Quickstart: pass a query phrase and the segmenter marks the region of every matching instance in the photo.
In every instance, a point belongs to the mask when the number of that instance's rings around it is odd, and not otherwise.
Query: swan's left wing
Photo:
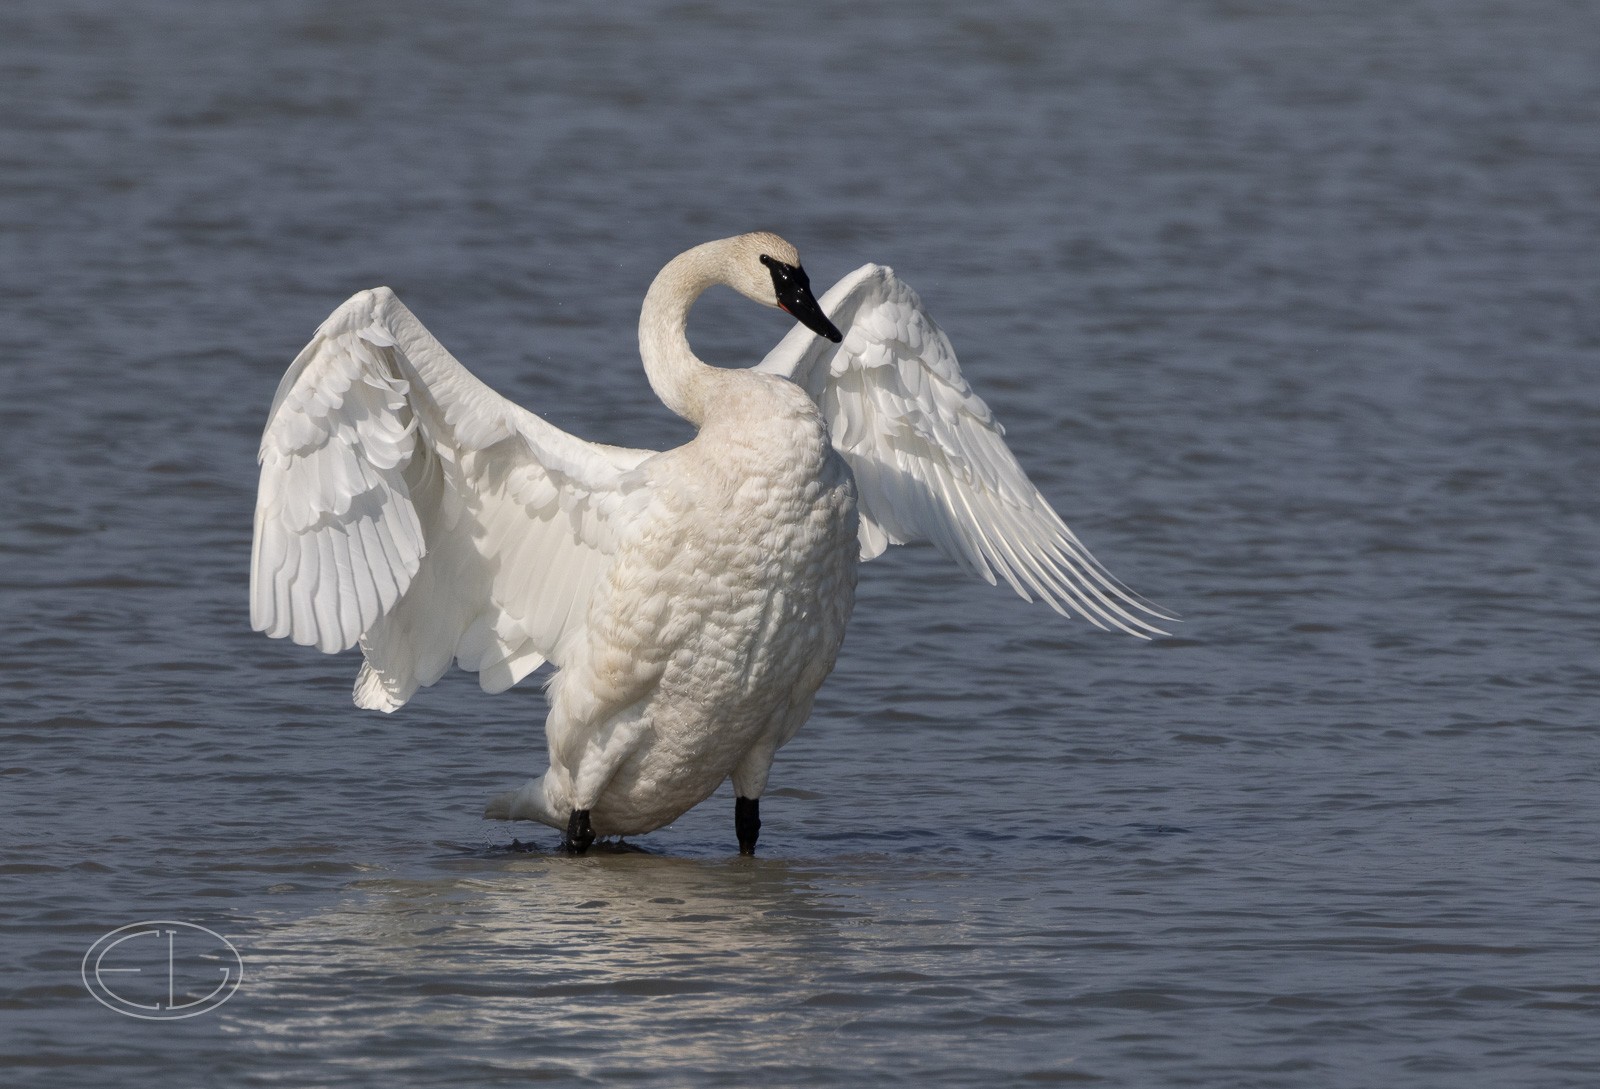
[[[837,346],[797,325],[756,369],[791,379],[807,390],[824,414],[834,445],[855,472],[859,496],[862,559],[872,559],[889,545],[928,540],[959,565],[994,585],[998,572],[1025,600],[1037,595],[1065,616],[1075,611],[1098,626],[1118,629],[1142,638],[1165,633],[1151,621],[1171,619],[1138,599],[1097,562],[1032,484],[1003,440],[1003,430],[963,377],[948,339],[927,313],[915,292],[886,267],[868,264],[841,280],[819,300],[822,308],[845,335]]]

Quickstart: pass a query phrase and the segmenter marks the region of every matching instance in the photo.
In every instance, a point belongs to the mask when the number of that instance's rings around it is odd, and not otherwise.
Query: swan
[[[762,796],[776,752],[799,730],[835,661],[853,603],[857,564],[900,542],[930,541],[965,571],[1098,625],[1149,639],[1168,618],[1111,579],[1033,486],[1006,445],[999,425],[962,375],[950,343],[912,290],[887,267],[865,264],[816,301],[794,246],[762,231],[709,242],[678,255],[657,274],[644,299],[637,333],[646,378],[664,405],[699,429],[688,444],[662,452],[588,443],[499,396],[456,361],[388,287],[362,291],[333,311],[279,383],[260,445],[250,590],[252,628],[333,654],[359,644],[365,659],[353,688],[356,705],[391,713],[456,662],[492,693],[505,690],[546,662],[558,668],[548,684],[548,771],[489,802],[485,817],[539,821],[563,831],[566,850],[582,854],[597,836],[642,834],[668,824],[733,778],[738,849],[754,854]],[[698,296],[719,283],[798,322],[757,367],[720,369],[698,360],[686,340],[687,314]]]

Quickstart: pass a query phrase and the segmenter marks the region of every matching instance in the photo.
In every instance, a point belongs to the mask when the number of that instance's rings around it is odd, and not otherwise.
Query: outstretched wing
[[[602,446],[575,438],[501,397],[461,367],[387,287],[358,293],[330,315],[281,381],[262,439],[251,578],[251,619],[255,629],[332,653],[360,644],[367,659],[354,691],[358,705],[391,711],[442,675],[453,657],[491,692],[508,688],[547,659],[559,665],[571,640],[583,630],[589,595],[613,553],[615,514],[643,479],[635,470],[652,452]]]
[[[756,369],[790,378],[809,392],[828,422],[833,444],[853,469],[859,491],[861,558],[877,557],[888,545],[927,540],[962,567],[995,585],[997,571],[1025,600],[1036,594],[1064,615],[1075,611],[1101,627],[1115,628],[1143,638],[1164,633],[1152,620],[1171,620],[1127,591],[1095,560],[1032,484],[1003,440],[1003,430],[963,377],[948,339],[927,313],[915,292],[886,267],[868,264],[842,279],[821,300],[822,308],[846,335],[837,346],[796,327]]]

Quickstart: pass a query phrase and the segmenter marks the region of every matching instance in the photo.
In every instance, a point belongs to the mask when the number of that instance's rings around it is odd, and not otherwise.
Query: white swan
[[[815,301],[792,245],[759,232],[707,243],[676,257],[657,275],[644,300],[638,335],[645,372],[662,402],[700,429],[694,441],[662,453],[586,443],[500,397],[459,365],[387,287],[359,292],[331,315],[283,376],[263,435],[251,578],[253,627],[331,653],[360,644],[366,659],[354,688],[357,705],[391,712],[456,662],[497,693],[548,661],[560,668],[549,684],[548,772],[490,803],[486,816],[541,821],[565,831],[568,849],[582,852],[596,835],[645,833],[671,822],[733,776],[740,851],[754,852],[760,798],[776,751],[797,732],[834,661],[853,602],[856,565],[892,544],[927,539],[967,570],[1105,626],[1147,638],[1163,616],[1122,589],[1085,550],[1019,468],[990,412],[963,379],[950,345],[914,293],[887,268],[867,264]],[[701,292],[720,282],[801,322],[756,369],[727,371],[701,363],[685,340],[686,314]]]

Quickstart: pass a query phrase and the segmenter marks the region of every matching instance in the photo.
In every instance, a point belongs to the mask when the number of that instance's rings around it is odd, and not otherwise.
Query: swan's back
[[[858,549],[853,478],[832,447],[818,412],[801,390],[780,378],[737,371],[740,376],[711,399],[698,437],[643,464],[649,499],[622,540],[585,625],[588,638],[551,683],[552,713],[547,723],[554,765],[581,766],[581,751],[602,734],[630,749],[592,809],[597,834],[641,832],[672,818],[714,791],[754,749],[761,782],[737,784],[758,797],[772,753],[790,739],[809,714],[812,698],[834,664],[853,602]],[[550,808],[559,814],[562,794],[582,795],[585,784],[556,776]]]

